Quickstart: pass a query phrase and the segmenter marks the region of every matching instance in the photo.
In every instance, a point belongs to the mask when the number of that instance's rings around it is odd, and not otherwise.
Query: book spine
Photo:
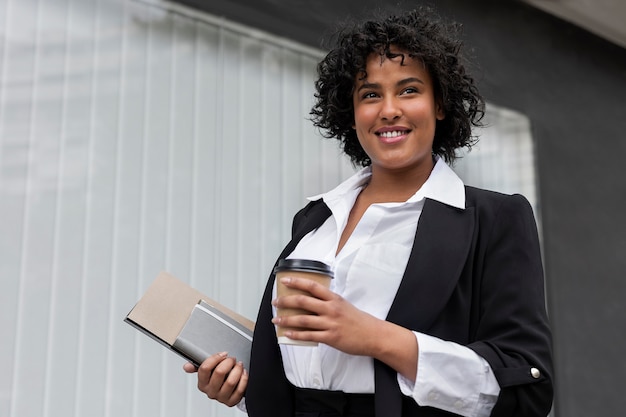
[[[172,346],[172,349],[176,351],[180,354],[186,358],[191,362],[197,367],[207,358],[211,355],[192,342],[182,337],[178,337]]]

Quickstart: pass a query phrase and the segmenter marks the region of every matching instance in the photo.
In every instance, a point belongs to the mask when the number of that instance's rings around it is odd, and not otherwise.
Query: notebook
[[[229,309],[166,272],[162,272],[155,279],[144,294],[124,319],[124,321],[181,356],[198,366],[210,355],[225,351],[232,357],[243,362],[245,368],[249,370],[249,360],[254,326],[253,322]]]

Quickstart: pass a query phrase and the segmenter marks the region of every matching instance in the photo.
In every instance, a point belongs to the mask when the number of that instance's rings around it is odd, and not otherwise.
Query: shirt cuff
[[[247,414],[247,409],[245,399],[245,397],[244,396],[238,404],[236,404],[236,408],[243,412]]]
[[[422,333],[414,332],[418,343],[418,358],[417,375],[415,383],[399,374],[397,378],[402,393],[413,398],[419,405],[433,407],[447,411],[467,417],[488,417],[498,398],[500,388],[491,368],[487,362],[472,350],[456,343],[442,340]]]

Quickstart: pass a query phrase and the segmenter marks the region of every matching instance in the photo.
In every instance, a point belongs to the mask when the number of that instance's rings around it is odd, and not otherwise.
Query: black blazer
[[[552,383],[551,339],[545,308],[543,271],[537,230],[531,207],[526,199],[519,195],[509,196],[466,186],[466,210],[461,210],[427,198],[420,218],[414,243],[402,281],[386,319],[407,328],[467,346],[487,360],[492,368],[501,388],[498,400],[492,412],[493,417],[545,417],[550,411],[553,393]],[[274,279],[271,274],[261,303],[253,341],[246,400],[247,413],[252,417],[293,417],[293,387],[286,379],[273,324],[270,304]],[[397,383],[397,372],[375,359],[375,397],[377,417],[413,416],[447,416],[452,414],[435,408],[419,406],[413,399],[402,394]],[[321,225],[332,214],[322,200],[310,203],[294,216],[291,240],[280,255],[279,260],[291,253],[303,236]]]

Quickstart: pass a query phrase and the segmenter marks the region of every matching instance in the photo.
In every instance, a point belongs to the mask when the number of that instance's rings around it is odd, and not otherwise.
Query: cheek
[[[365,108],[355,109],[354,116],[354,122],[353,127],[358,130],[359,129],[367,129],[376,119],[376,113],[373,109]]]
[[[412,113],[416,116],[416,120],[421,120],[421,124],[430,124],[434,125],[437,120],[441,120],[442,113],[434,106],[429,103],[422,103],[417,105],[412,109]]]
[[[354,127],[354,133],[357,140],[363,149],[366,149],[369,135],[368,134],[368,130],[363,126],[365,125],[357,123]]]

